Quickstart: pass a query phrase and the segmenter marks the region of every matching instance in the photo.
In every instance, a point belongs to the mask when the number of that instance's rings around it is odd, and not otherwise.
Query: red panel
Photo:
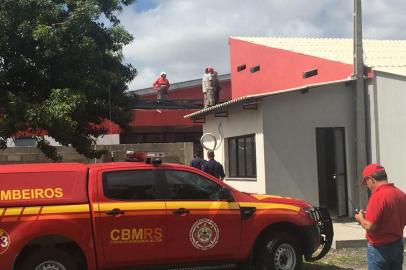
[[[72,164],[67,163],[63,164],[51,164],[5,165],[0,168],[1,189],[0,200],[0,207],[6,207],[22,205],[28,206],[33,205],[56,204],[83,203],[87,203],[86,184],[87,167],[81,164]]]
[[[230,52],[232,91],[232,98],[235,99],[242,96],[258,94],[299,87],[311,84],[346,79],[352,74],[353,70],[352,65],[324,59],[284,50],[253,44],[248,42],[230,38]],[[318,69],[318,75],[303,80],[303,72],[308,71],[314,69]],[[253,73],[249,69],[260,64],[260,71]],[[237,73],[237,66],[246,64],[246,69]]]
[[[201,126],[201,124],[192,122],[194,121],[184,118],[184,114],[185,115],[198,111],[196,110],[187,109],[175,110],[166,110],[162,109],[148,110],[137,109],[133,111],[133,122],[129,125],[137,128],[143,127],[160,126],[160,127],[165,126],[177,127],[196,126]]]
[[[15,135],[16,138],[30,137],[33,136],[42,136],[47,135],[47,131],[46,131],[42,129],[33,129],[29,128],[29,129],[22,131],[18,131]]]

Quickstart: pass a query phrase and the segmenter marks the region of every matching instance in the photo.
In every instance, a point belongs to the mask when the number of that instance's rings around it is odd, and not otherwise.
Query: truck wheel
[[[298,244],[296,240],[289,235],[284,233],[277,234],[272,234],[267,236],[262,243],[259,251],[257,265],[256,269],[265,270],[296,270],[301,268],[302,260],[302,255]]]
[[[42,249],[35,251],[24,258],[20,268],[20,270],[79,270],[77,266],[73,261],[71,257],[65,252],[61,250],[54,248],[45,248],[47,249]]]

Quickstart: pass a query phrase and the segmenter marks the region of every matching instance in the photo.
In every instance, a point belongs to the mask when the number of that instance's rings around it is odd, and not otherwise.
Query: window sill
[[[225,181],[234,181],[249,182],[256,182],[257,180],[257,178],[248,178],[240,177],[242,178],[237,177],[239,178],[235,177],[227,177],[226,176]]]

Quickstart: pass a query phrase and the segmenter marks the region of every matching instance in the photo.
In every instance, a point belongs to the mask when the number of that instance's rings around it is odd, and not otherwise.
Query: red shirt
[[[403,230],[406,224],[406,194],[394,186],[394,184],[382,184],[375,189],[370,198],[368,204],[365,219],[376,225],[375,231],[366,231],[366,237],[369,243],[374,246],[379,246],[387,244],[403,238]]]
[[[153,86],[154,88],[158,88],[163,85],[167,85],[169,89],[169,85],[170,86],[168,79],[160,77],[159,77],[154,81]]]

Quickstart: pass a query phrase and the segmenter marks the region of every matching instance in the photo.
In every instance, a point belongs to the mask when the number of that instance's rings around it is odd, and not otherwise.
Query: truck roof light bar
[[[126,154],[126,159],[127,161],[136,162],[144,162],[148,164],[158,165],[162,163],[162,159],[165,157],[165,153],[161,152],[151,152],[133,151],[127,151]]]
[[[162,163],[162,159],[165,157],[165,153],[161,152],[147,152],[146,155],[145,162],[148,164],[158,165]]]

